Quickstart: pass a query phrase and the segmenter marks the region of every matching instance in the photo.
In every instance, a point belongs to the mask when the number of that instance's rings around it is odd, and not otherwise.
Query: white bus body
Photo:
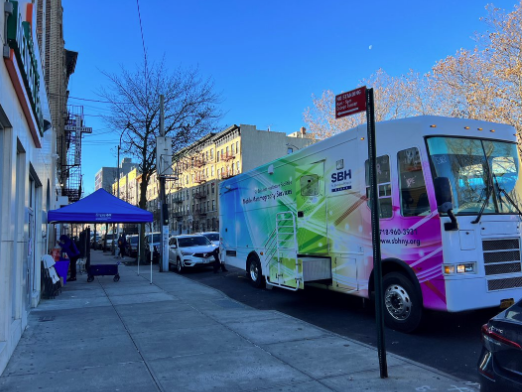
[[[423,308],[454,312],[496,306],[503,300],[522,297],[522,276],[520,252],[521,226],[518,203],[522,195],[522,182],[519,176],[520,164],[514,127],[473,120],[423,116],[376,124],[378,188],[386,322],[390,327],[410,332],[419,325]],[[373,290],[373,269],[371,217],[367,195],[369,195],[367,132],[366,125],[362,125],[222,182],[219,191],[221,254],[226,264],[245,269],[253,285],[267,284],[294,290],[303,289],[306,283],[363,297],[370,297]],[[441,189],[446,184],[446,195]]]

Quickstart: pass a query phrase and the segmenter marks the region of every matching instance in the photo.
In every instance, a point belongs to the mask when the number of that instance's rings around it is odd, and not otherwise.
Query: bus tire
[[[251,255],[247,260],[247,264],[246,269],[247,277],[251,285],[257,288],[263,287],[264,283],[264,277],[263,279],[261,264],[257,255]]]
[[[411,281],[401,273],[397,272],[392,272],[387,274],[383,278],[383,289],[384,305],[383,303],[384,320],[387,326],[391,329],[406,333],[412,333],[418,328],[421,322],[423,307],[420,295]]]

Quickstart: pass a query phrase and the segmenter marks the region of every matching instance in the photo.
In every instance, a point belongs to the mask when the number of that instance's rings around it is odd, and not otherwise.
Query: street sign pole
[[[161,231],[160,240],[160,249],[161,251],[160,256],[161,260],[159,262],[160,272],[167,272],[169,271],[167,246],[168,246],[168,224],[165,225],[166,220],[168,223],[168,211],[166,203],[165,186],[166,181],[164,176],[163,169],[162,158],[158,152],[156,170],[158,174],[160,189],[159,195],[160,203],[160,227]],[[160,136],[165,138],[164,121],[164,96],[160,94]]]
[[[381,261],[380,240],[379,209],[376,166],[376,148],[375,131],[374,100],[373,89],[367,89],[366,94],[367,137],[368,139],[368,151],[370,182],[371,216],[373,257],[374,271],[375,302],[377,334],[378,352],[380,372],[380,378],[388,378],[384,330],[383,296],[382,289],[382,268]]]
[[[380,372],[380,378],[388,378],[384,330],[384,323],[382,279],[382,272],[380,244],[379,210],[376,166],[376,151],[374,105],[374,100],[373,89],[366,89],[366,87],[361,87],[345,93],[340,94],[335,97],[335,105],[336,119],[365,111],[367,119],[368,158],[369,164],[370,189],[371,209],[372,242],[373,254],[376,318],[378,352]]]

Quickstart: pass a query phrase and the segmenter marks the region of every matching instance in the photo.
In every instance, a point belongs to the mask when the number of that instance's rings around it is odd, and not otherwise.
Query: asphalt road
[[[248,283],[244,271],[228,266],[229,272],[214,274],[211,269],[192,270],[183,272],[185,276],[219,290],[234,299],[257,309],[277,310],[322,328],[376,347],[377,343],[375,322],[374,303],[356,297],[314,288],[309,288],[296,292],[279,289],[268,290],[254,288]],[[480,328],[486,321],[501,310],[489,309],[455,314],[436,312],[427,312],[425,320],[420,330],[413,334],[405,334],[387,329],[385,337],[387,351],[391,352],[427,365],[466,380],[478,382],[477,363],[481,347]]]

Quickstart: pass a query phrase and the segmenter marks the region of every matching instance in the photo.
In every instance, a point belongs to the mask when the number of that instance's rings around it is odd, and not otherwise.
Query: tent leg
[[[150,249],[151,256],[150,261],[150,284],[152,284],[152,272],[153,256],[154,250],[152,246],[153,242],[154,223],[151,223],[151,236],[150,247],[152,247],[152,249]]]
[[[137,251],[138,266],[137,275],[139,275],[140,261],[141,257],[141,224],[139,224],[138,227],[138,253]]]

